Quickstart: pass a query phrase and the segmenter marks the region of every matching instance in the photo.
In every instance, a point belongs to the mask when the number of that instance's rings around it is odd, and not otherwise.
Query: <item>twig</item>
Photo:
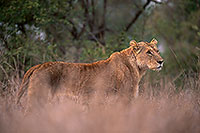
[[[8,81],[10,82],[9,77],[5,69],[4,69],[2,65],[0,65],[0,67],[4,73]]]
[[[185,71],[183,70],[174,78],[173,78],[172,82],[174,83],[182,74],[184,74]]]
[[[174,56],[177,63],[182,70],[183,72],[184,70],[182,66],[178,60],[177,56],[173,50],[170,46],[168,46],[171,52]]]

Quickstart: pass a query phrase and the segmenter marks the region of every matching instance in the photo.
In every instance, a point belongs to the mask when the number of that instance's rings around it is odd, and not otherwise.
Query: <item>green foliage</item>
[[[81,42],[84,44],[83,51],[81,57],[81,61],[84,62],[92,62],[97,61],[108,58],[113,52],[118,52],[128,47],[129,46],[129,42],[130,40],[126,33],[122,32],[122,33],[115,37],[111,36],[107,38],[107,41],[106,46],[102,46],[102,44],[89,41]]]
[[[22,70],[26,71],[31,67],[34,65],[45,62],[50,61],[57,61],[55,60],[59,59],[59,55],[57,51],[57,45],[55,44],[50,44],[36,40],[31,40],[24,38],[21,36],[17,36],[12,40],[8,43],[13,44],[8,46],[12,46],[14,47],[10,47],[9,50],[5,49],[2,51],[0,61],[1,65],[0,66],[1,67],[0,74],[1,79],[0,80],[7,80],[8,76],[3,78],[3,75],[9,75],[16,71],[16,69],[19,73],[21,69]]]
[[[55,23],[64,20],[64,18],[63,17],[67,15],[67,14],[70,10],[70,7],[68,1],[56,0],[49,1],[47,0],[42,1],[38,0],[31,1],[23,0],[14,0],[8,1],[2,0],[0,3],[1,12],[0,17],[0,22],[8,23],[10,25],[20,24],[24,24],[45,25],[51,23]]]

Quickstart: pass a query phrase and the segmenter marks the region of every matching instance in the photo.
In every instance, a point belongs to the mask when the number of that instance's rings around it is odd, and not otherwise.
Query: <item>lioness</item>
[[[33,105],[44,103],[48,99],[49,95],[53,96],[60,93],[65,94],[69,96],[81,97],[87,100],[91,95],[100,91],[108,95],[117,93],[126,97],[130,98],[138,96],[138,86],[139,82],[147,69],[157,70],[161,70],[163,63],[163,58],[160,56],[159,51],[156,45],[158,40],[154,39],[150,43],[146,42],[141,42],[137,43],[135,40],[130,41],[130,47],[119,52],[113,53],[108,59],[95,62],[90,64],[84,63],[77,63],[55,62],[49,62],[42,64],[37,65],[29,69],[24,76],[18,95],[18,102],[28,87],[28,102]]]

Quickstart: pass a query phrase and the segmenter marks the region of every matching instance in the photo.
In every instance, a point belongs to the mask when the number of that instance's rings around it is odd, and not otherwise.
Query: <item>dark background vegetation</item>
[[[8,0],[1,0],[0,4],[0,104],[1,113],[0,115],[0,128],[9,125],[12,120],[12,127],[8,132],[16,128],[19,120],[22,120],[20,113],[13,118],[14,112],[20,112],[12,104],[24,73],[32,66],[49,61],[84,62],[92,62],[108,58],[112,53],[128,47],[130,40],[143,41],[151,41],[152,37],[158,40],[158,46],[165,62],[162,71],[156,72],[149,71],[140,83],[140,92],[141,97],[148,100],[145,103],[141,100],[134,102],[135,108],[130,108],[125,111],[120,106],[120,109],[115,107],[107,110],[111,115],[117,112],[122,114],[118,120],[118,116],[112,115],[110,121],[114,125],[110,125],[103,122],[108,116],[106,111],[99,113],[97,108],[86,120],[85,116],[79,113],[79,109],[74,109],[71,105],[67,103],[68,111],[62,111],[63,106],[60,112],[55,113],[55,109],[48,112],[49,115],[56,114],[61,122],[69,124],[72,119],[79,125],[86,124],[83,131],[90,132],[94,132],[93,128],[103,131],[99,125],[105,125],[105,131],[111,131],[106,127],[113,126],[117,129],[125,128],[129,131],[158,132],[178,132],[176,131],[196,132],[200,131],[194,123],[199,122],[200,115],[199,111],[200,103],[200,28],[200,0]],[[25,126],[29,132],[34,132],[30,127],[36,128],[40,124],[34,124],[28,118],[21,126]],[[51,132],[57,129],[57,119],[50,119],[54,122],[45,126],[45,131],[49,131],[49,125],[52,129]],[[48,120],[52,117],[44,115],[41,119],[34,118],[35,121]],[[67,121],[62,119],[60,119],[66,114],[72,115]],[[146,122],[145,129],[141,127],[137,129],[137,125]],[[128,125],[127,120],[135,124],[134,127],[125,127]],[[91,126],[90,120],[98,123],[97,126]],[[98,115],[102,118],[98,121],[96,121]],[[68,128],[63,124],[63,131]],[[185,130],[176,130],[176,126],[180,128]],[[141,109],[146,117],[142,117]],[[185,120],[189,123],[180,123]],[[164,101],[159,98],[164,96]],[[141,103],[145,107],[140,107]],[[155,128],[155,123],[159,128]],[[80,127],[76,129],[82,131]],[[117,126],[124,122],[121,126]],[[87,126],[90,130],[86,130]]]

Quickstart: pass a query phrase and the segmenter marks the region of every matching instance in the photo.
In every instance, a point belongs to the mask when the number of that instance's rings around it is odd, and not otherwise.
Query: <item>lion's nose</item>
[[[163,60],[161,61],[156,61],[160,64],[163,64]]]

